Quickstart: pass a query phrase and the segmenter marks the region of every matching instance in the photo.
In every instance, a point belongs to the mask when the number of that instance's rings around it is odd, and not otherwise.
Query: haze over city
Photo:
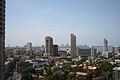
[[[100,45],[102,45],[104,37],[105,39],[106,37],[108,41],[109,39],[109,44],[117,46],[120,42],[120,37],[119,33],[120,27],[120,0],[35,0],[7,0],[7,5],[6,10],[7,8],[6,17],[6,45],[7,47],[9,43],[12,46],[22,46],[28,42],[28,41],[32,42],[34,46],[39,46],[43,44],[44,44],[44,40],[45,36],[51,36],[54,38],[54,42],[58,44],[65,44],[70,42],[69,39],[71,33],[75,34],[77,38],[77,44]]]

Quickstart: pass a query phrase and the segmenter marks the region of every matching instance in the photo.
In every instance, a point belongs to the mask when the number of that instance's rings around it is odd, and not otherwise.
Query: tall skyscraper
[[[58,45],[53,45],[53,56],[58,56]]]
[[[71,34],[71,55],[72,57],[76,57],[76,36],[73,34]]]
[[[26,47],[26,51],[31,51],[32,49],[32,44],[33,43],[29,42],[24,46]]]
[[[53,38],[49,36],[46,36],[45,39],[45,53],[49,56],[53,56]]]
[[[5,0],[0,0],[0,80],[3,80],[4,78],[4,73],[3,75],[4,71],[4,60],[5,46]]]
[[[108,40],[104,39],[104,42],[103,51],[106,52],[108,51]]]

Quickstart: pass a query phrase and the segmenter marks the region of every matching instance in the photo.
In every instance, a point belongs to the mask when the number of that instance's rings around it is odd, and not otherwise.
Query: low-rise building
[[[105,52],[103,56],[106,58],[112,58],[112,52]]]
[[[113,79],[116,80],[120,80],[120,67],[117,67],[113,68]]]
[[[79,46],[81,47],[77,47],[77,56],[95,56],[97,52],[97,50],[92,46],[93,47],[89,46]]]

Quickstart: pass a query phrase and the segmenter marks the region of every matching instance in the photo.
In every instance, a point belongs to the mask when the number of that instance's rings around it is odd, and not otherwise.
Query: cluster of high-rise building
[[[46,36],[45,39],[45,54],[48,56],[57,56],[58,54],[58,45],[54,45],[53,42],[53,38],[49,36]]]
[[[68,45],[66,49],[66,47],[64,48],[70,52],[67,53],[70,53],[73,58],[77,57],[78,56],[95,56],[97,52],[96,48],[95,48],[92,46],[84,46],[86,45],[82,46],[77,46],[76,43],[76,35],[72,34],[70,34],[70,39],[71,43],[70,41],[71,45],[70,48]],[[50,36],[46,36],[45,39],[45,47],[43,44],[43,47],[42,47],[44,51],[44,54],[43,55],[47,57],[48,56],[57,56],[58,55],[58,51],[60,50],[58,45],[54,44],[53,43],[53,38]],[[26,51],[32,51],[32,43],[30,42],[28,42],[25,46]],[[108,50],[106,50],[107,44],[106,47],[104,47],[106,51]]]
[[[5,0],[0,0],[0,80],[3,80],[4,78],[4,60],[5,46]]]
[[[76,43],[76,36],[73,34],[71,34],[71,55],[72,57],[83,56],[95,56],[97,52],[97,50],[92,46],[85,46],[87,45],[83,46],[77,46]]]

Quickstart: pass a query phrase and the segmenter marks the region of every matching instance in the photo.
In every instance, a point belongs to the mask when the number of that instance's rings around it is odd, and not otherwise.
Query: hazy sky
[[[73,33],[77,36],[77,44],[102,45],[103,39],[104,38],[108,39],[110,45],[120,45],[120,0],[7,0],[7,5],[6,10],[7,8],[6,17],[6,47],[9,43],[12,46],[22,46],[28,42],[32,42],[34,46],[39,46],[43,44],[44,44],[44,40],[45,36],[52,36],[54,40],[54,43],[59,44],[65,44],[70,42],[70,34]]]

